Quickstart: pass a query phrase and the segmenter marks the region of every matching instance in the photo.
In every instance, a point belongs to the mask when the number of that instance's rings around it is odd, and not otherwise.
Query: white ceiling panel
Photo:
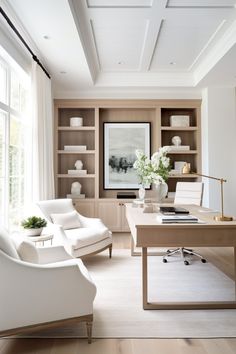
[[[147,21],[134,22],[130,21],[128,22],[119,20],[119,21],[104,22],[97,20],[91,22],[100,65],[102,71],[135,71],[139,69],[143,46],[147,25]]]
[[[212,7],[234,7],[235,3],[236,5],[236,0],[169,0],[168,3],[167,7]]]
[[[221,22],[220,20],[212,20],[200,22],[198,21],[190,23],[182,21],[174,24],[167,20],[163,22],[157,45],[153,57],[150,70],[155,71],[188,71],[191,66],[205,46],[211,37],[216,31]]]
[[[123,7],[127,8],[132,7],[151,7],[153,2],[153,0],[87,0],[87,5],[89,8],[106,7]]]

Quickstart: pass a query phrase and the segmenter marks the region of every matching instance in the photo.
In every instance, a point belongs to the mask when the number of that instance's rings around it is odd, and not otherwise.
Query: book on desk
[[[157,220],[161,223],[165,224],[176,223],[198,223],[199,221],[200,220],[196,217],[188,214],[189,215],[159,215],[157,216]]]
[[[189,214],[189,211],[187,209],[180,207],[161,206],[160,208],[160,212],[165,215],[169,215],[182,214]]]

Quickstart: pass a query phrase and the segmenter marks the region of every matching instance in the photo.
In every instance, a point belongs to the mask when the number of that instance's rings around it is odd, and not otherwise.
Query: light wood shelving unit
[[[55,175],[56,197],[64,198],[71,193],[71,183],[78,180],[82,186],[81,193],[85,194],[85,199],[77,199],[73,201],[76,208],[83,215],[101,217],[110,229],[114,231],[127,231],[128,227],[126,223],[124,203],[132,201],[116,199],[117,190],[104,190],[103,185],[103,122],[151,122],[151,153],[155,152],[160,146],[171,145],[171,140],[174,135],[181,136],[182,145],[190,145],[190,151],[171,151],[169,155],[174,169],[174,161],[183,161],[190,162],[192,171],[201,173],[200,126],[200,100],[55,100]],[[190,127],[170,127],[170,115],[190,115]],[[198,177],[188,174],[186,175],[175,175],[170,177],[168,183],[170,192],[174,192],[177,181],[194,181]],[[75,160],[82,160],[84,169],[88,170],[86,175],[77,176],[68,174],[68,170],[74,169]],[[83,117],[83,127],[70,127],[70,118],[76,116]],[[64,145],[86,145],[87,151],[72,151],[64,150]],[[152,197],[152,190],[147,190],[147,197]]]

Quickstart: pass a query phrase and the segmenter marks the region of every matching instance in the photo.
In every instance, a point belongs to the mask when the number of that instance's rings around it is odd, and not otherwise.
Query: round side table
[[[42,242],[43,246],[45,241],[49,241],[50,239],[51,243],[52,246],[53,234],[41,234],[43,235],[35,236],[27,236],[28,239],[36,244],[38,242]]]

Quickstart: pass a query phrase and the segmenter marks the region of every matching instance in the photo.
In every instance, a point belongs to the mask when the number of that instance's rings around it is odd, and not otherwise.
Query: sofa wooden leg
[[[110,245],[109,248],[109,258],[113,257],[112,256],[112,245]]]
[[[87,334],[88,339],[88,343],[91,344],[92,340],[92,328],[93,322],[86,322]]]

